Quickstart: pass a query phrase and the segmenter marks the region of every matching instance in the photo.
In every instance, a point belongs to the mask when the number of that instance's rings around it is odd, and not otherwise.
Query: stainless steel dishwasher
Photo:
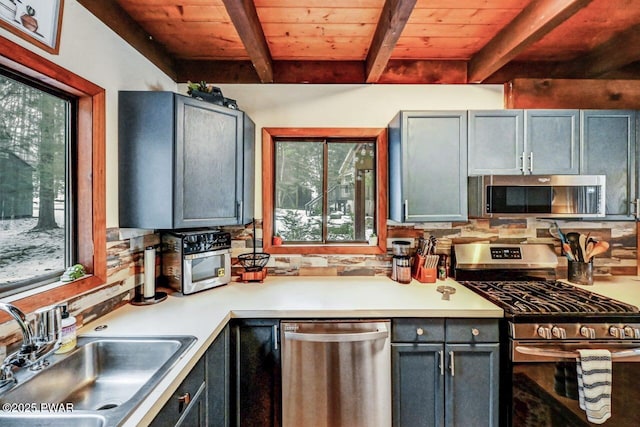
[[[281,322],[282,340],[282,427],[387,427],[391,425],[391,387],[390,320],[352,320],[318,321],[301,320]]]

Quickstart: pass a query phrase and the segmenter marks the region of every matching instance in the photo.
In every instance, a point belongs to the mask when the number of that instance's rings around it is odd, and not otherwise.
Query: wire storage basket
[[[252,252],[254,253],[249,253],[238,255],[238,259],[244,268],[248,272],[254,272],[261,271],[266,265],[271,255],[267,253],[260,253]]]

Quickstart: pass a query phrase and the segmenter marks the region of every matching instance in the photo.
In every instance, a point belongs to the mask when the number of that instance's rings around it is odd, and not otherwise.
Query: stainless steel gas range
[[[501,328],[501,426],[592,426],[578,402],[577,364],[578,350],[605,349],[610,352],[612,362],[611,417],[603,424],[607,426],[640,426],[640,413],[635,409],[640,395],[640,317],[640,313],[637,307],[555,279],[557,256],[551,246],[538,244],[522,245],[498,244],[464,244],[454,246],[454,272],[457,281],[501,307],[505,313]]]

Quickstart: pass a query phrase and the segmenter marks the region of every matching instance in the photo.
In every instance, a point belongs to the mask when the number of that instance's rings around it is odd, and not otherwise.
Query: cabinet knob
[[[182,413],[185,407],[188,406],[191,401],[191,396],[189,392],[187,392],[181,396],[178,397],[179,407],[177,412]]]
[[[422,336],[424,334],[424,330],[422,328],[418,328],[416,329],[416,333],[418,336]]]
[[[477,337],[478,335],[479,337],[480,332],[478,328],[472,328],[471,331],[472,335]]]

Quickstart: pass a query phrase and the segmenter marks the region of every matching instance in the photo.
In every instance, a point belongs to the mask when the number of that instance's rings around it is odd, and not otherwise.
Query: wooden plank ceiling
[[[505,83],[517,78],[612,79],[640,79],[640,0],[234,0],[77,0],[85,7],[178,82],[206,80],[221,83],[460,83]]]

